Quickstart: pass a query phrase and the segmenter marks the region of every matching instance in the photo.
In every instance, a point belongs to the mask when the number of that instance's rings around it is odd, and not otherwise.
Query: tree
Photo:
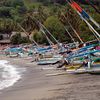
[[[47,41],[45,36],[39,31],[35,31],[33,35],[33,39],[38,43],[41,44],[45,43],[48,44],[48,41]]]
[[[81,35],[80,33],[80,35],[84,41],[84,42],[93,40],[94,38],[95,40],[95,37],[92,32],[91,32],[89,28],[86,24],[85,22],[81,22],[79,27]]]
[[[16,23],[12,20],[9,18],[0,18],[0,32],[4,34],[6,34],[4,33],[8,34],[9,38],[11,35],[12,31],[16,31],[18,29]]]
[[[65,34],[64,36],[65,31],[64,26],[59,20],[57,16],[50,16],[52,17],[48,17],[46,21],[45,20],[44,24],[49,31],[51,32],[54,37],[60,41],[65,41],[66,39]]]
[[[36,1],[41,2],[45,5],[48,5],[50,2],[50,0],[38,0]]]
[[[0,40],[4,39],[3,38],[2,34],[1,36],[0,34]]]
[[[12,7],[0,7],[0,17],[5,18],[10,18],[11,16],[10,12],[11,8]]]
[[[26,35],[31,35],[33,31],[37,29],[38,31],[39,29],[39,28],[38,24],[35,19],[34,19],[29,15],[27,15],[24,20],[23,20],[21,24],[25,30],[28,34]]]
[[[10,40],[11,40],[11,43],[14,44],[20,44],[21,42],[21,35],[22,34],[18,33],[14,35],[13,35]]]
[[[18,34],[13,35],[10,40],[11,40],[11,43],[14,44],[29,43],[31,41],[26,37],[22,37],[20,33],[16,33]]]
[[[23,0],[14,0],[10,3],[13,5],[11,6],[17,8],[15,7],[19,6],[21,7],[25,5],[24,4]]]

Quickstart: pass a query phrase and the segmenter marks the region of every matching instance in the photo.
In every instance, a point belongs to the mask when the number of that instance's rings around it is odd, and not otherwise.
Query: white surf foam
[[[2,89],[7,88],[15,84],[21,77],[21,76],[17,70],[16,67],[15,67],[12,65],[8,64],[8,61],[4,60],[0,60],[0,68],[1,66],[3,70],[2,71],[2,75],[1,73],[2,80],[0,80],[0,90],[4,90]]]

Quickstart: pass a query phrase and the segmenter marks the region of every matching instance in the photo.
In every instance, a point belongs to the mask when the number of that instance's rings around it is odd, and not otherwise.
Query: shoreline
[[[21,69],[25,68],[26,70],[26,71],[22,73],[22,78],[16,83],[13,86],[3,90],[1,94],[0,92],[0,99],[3,100],[99,100],[100,96],[100,76],[98,75],[83,74],[77,75],[69,74],[54,76],[47,77],[46,74],[53,74],[59,72],[64,72],[61,70],[41,70],[42,66],[38,66],[34,63],[30,63],[31,59],[32,58],[28,59],[18,58],[12,59],[14,58],[8,58],[2,57],[1,59],[7,60],[10,61],[10,64],[15,65],[20,69],[21,67]]]
[[[0,60],[0,65],[2,69],[3,70],[0,70],[1,71],[2,71],[0,85],[0,91],[2,91],[4,89],[8,88],[12,86],[19,80],[20,80],[21,76],[17,70],[17,68],[13,65],[12,65],[6,60]]]
[[[41,71],[38,73],[44,74],[40,72],[42,72],[42,71],[40,67],[38,68],[37,69],[37,65],[33,63],[30,63],[30,58],[29,60],[20,58],[14,58],[16,59],[2,57],[3,59],[9,61],[10,64],[22,69],[25,68],[26,70],[23,74],[21,79],[16,82],[13,86],[6,88],[3,90],[1,90],[0,97],[1,98],[3,99],[1,100],[19,100],[17,99],[19,98],[14,99],[16,98],[10,99],[12,98],[8,99],[10,97],[7,97],[7,99],[3,95],[7,94],[7,95],[11,92],[13,91],[18,92],[16,91],[24,92],[24,90],[27,90],[27,96],[28,95],[34,95],[32,94],[28,94],[29,93],[28,91],[35,91],[33,92],[35,97],[33,97],[37,99],[38,95],[39,92],[39,97],[38,99],[44,98],[45,97],[45,93],[46,94],[47,97],[51,97],[50,94],[53,95],[53,93],[47,93],[46,92],[48,92],[49,88],[50,87],[46,86],[42,87],[39,82],[38,86],[36,83],[38,83],[38,81],[40,80],[36,79],[37,82],[32,82],[34,81],[33,79],[31,84],[31,82],[29,83],[27,83],[27,79],[29,80],[28,82],[31,81],[30,75],[32,75],[32,72],[36,72]],[[40,75],[35,75],[39,78],[42,76]],[[41,82],[42,86],[44,83],[45,82]],[[32,83],[34,83],[33,85],[35,84],[35,86],[33,86],[32,87]],[[28,100],[24,98],[23,100]],[[22,61],[24,62],[26,63],[22,63]],[[34,90],[32,89],[30,88],[34,88]],[[44,89],[45,92],[43,92]],[[22,100],[22,99],[18,99],[20,100]],[[44,76],[43,79],[44,81]],[[24,85],[22,84],[25,83]],[[19,92],[18,94],[20,95]],[[35,78],[34,76],[33,78]],[[27,84],[27,88],[26,86]]]

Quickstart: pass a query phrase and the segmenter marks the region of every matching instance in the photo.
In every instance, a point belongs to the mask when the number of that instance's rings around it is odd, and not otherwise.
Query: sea
[[[19,81],[22,77],[22,72],[26,70],[24,69],[19,69],[19,68],[15,66],[10,64],[9,61],[5,60],[0,60],[0,91],[4,89],[12,86],[17,82],[18,82],[18,79]]]

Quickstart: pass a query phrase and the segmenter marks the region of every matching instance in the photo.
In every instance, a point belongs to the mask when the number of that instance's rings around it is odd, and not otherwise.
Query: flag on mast
[[[100,35],[92,26],[87,20],[89,20],[93,22],[99,29],[100,27],[100,25],[90,16],[78,5],[75,1],[71,0],[66,0],[69,4],[78,14],[81,18],[81,19],[85,21],[85,22],[89,27],[90,29],[91,27],[91,31],[92,29],[94,33],[100,38]]]
[[[71,0],[67,0],[67,1],[73,9],[77,11],[79,13],[80,13],[81,16],[87,20],[89,20],[95,24],[99,29],[100,27],[100,25],[90,16],[86,13],[86,11],[81,8],[75,1]]]

